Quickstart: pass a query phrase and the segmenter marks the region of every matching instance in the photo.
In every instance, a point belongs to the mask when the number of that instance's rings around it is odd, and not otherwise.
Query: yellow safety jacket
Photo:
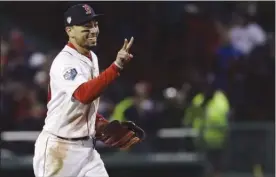
[[[111,120],[126,121],[126,119],[124,115],[124,113],[127,109],[133,105],[133,98],[131,97],[127,97],[116,105],[114,110],[111,116]]]
[[[223,92],[218,90],[214,93],[213,97],[207,104],[205,110],[201,106],[205,98],[203,94],[201,93],[198,94],[193,98],[191,106],[186,109],[184,118],[183,123],[186,125],[192,125],[195,131],[199,132],[202,131],[202,139],[207,147],[214,148],[218,148],[222,146],[225,139],[226,133],[228,126],[228,115],[230,107],[228,100],[226,96]]]

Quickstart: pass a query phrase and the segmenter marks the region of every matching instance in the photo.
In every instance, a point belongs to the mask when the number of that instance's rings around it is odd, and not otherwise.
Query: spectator
[[[237,14],[233,14],[233,19],[231,28],[229,32],[230,42],[231,40],[232,45],[244,55],[248,55],[256,46],[264,45],[265,44],[267,39],[266,35],[264,31],[256,22],[250,21],[249,20],[249,19],[244,16]]]
[[[25,90],[26,86],[23,92],[22,91],[20,96],[19,94],[18,102],[18,106],[16,110],[16,122],[14,126],[15,129],[20,130],[40,130],[42,127],[44,119],[46,115],[46,106],[39,101],[37,91],[36,89]]]
[[[183,118],[185,108],[186,108],[189,97],[191,87],[190,84],[186,83],[184,84],[183,84],[182,88],[178,90],[177,89],[172,87],[168,88],[167,88],[163,91],[163,95],[165,99],[163,103],[162,111],[161,116],[159,121],[158,121],[160,125],[159,126],[163,128],[171,128],[180,127],[182,123],[182,116]]]
[[[158,122],[157,118],[156,105],[155,103],[150,96],[150,91],[151,87],[149,83],[147,82],[139,82],[135,84],[134,89],[135,94],[133,96],[129,97],[126,98],[117,104],[111,117],[111,119],[115,119],[117,120],[124,121],[126,120],[135,122],[138,125],[142,127],[147,132],[148,138],[147,142],[137,146],[138,151],[139,150],[150,150],[147,148],[150,148],[148,144],[147,143],[149,140],[154,134],[157,128],[157,121]]]
[[[223,169],[223,160],[223,153],[227,136],[228,124],[228,115],[230,112],[230,107],[228,99],[223,90],[214,87],[213,83],[213,78],[209,77],[205,82],[207,83],[202,83],[201,92],[198,92],[192,100],[190,106],[186,109],[184,118],[183,122],[185,126],[190,126],[200,135],[195,139],[195,144],[199,151],[206,152],[207,158],[211,165],[210,175],[214,177],[220,177]]]

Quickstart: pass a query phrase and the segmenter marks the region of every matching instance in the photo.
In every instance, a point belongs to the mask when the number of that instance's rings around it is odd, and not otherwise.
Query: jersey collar
[[[70,42],[68,42],[67,46],[75,50],[76,52],[77,50],[74,45]],[[92,60],[92,56],[90,51],[88,55],[83,55],[86,57],[91,60]]]

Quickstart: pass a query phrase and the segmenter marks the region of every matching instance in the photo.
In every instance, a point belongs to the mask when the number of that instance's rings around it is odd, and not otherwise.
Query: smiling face
[[[99,34],[99,31],[98,22],[94,20],[89,22],[88,22],[83,25],[79,26],[74,26],[66,27],[66,31],[70,39],[71,40],[72,40],[79,46],[88,50],[91,50],[91,48],[97,45],[97,38]]]

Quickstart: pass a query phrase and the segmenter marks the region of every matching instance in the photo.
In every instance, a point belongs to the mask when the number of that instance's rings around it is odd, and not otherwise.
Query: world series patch
[[[75,68],[71,68],[67,70],[63,76],[65,80],[74,80],[77,74],[77,70]]]

